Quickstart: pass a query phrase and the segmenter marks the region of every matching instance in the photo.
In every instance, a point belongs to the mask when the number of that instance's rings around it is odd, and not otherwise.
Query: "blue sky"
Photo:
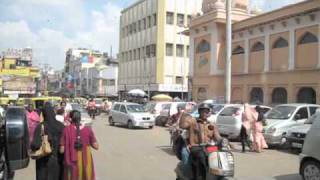
[[[64,67],[65,52],[68,48],[77,47],[83,47],[97,49],[103,51],[109,51],[112,45],[114,53],[118,52],[119,18],[121,9],[133,4],[136,0],[0,0],[0,51],[10,48],[15,48],[32,47],[34,50],[34,65],[49,63],[55,69],[60,69]],[[290,3],[302,0],[250,0],[250,6],[256,6],[266,11],[281,7]]]

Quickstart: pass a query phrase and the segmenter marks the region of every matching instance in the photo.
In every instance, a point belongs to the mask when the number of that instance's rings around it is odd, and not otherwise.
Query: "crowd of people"
[[[36,164],[36,180],[95,180],[95,176],[94,165],[91,152],[91,148],[98,150],[99,148],[95,135],[91,127],[85,126],[81,123],[81,112],[72,109],[67,101],[62,101],[59,106],[53,106],[50,102],[46,102],[40,110],[35,110],[32,104],[28,105],[26,114],[28,122],[30,141],[30,153],[37,151],[41,148],[43,141],[43,135],[47,135],[52,150],[51,153],[43,157],[35,158]]]

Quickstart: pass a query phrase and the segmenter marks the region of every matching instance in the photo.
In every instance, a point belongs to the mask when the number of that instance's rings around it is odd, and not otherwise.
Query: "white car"
[[[219,104],[205,103],[208,104],[211,106],[211,113],[208,119],[208,121],[212,123],[216,123],[217,118],[218,116],[222,111],[226,105],[224,104]],[[199,117],[198,107],[199,105],[195,106],[194,107],[194,108],[192,112],[190,114],[192,117],[197,118]]]
[[[304,146],[303,144],[302,152],[300,155],[300,175],[304,178],[302,179],[308,180],[319,179],[320,175],[320,150],[319,152],[320,146],[320,119],[316,119],[313,123],[304,141]]]
[[[162,126],[164,126],[172,115],[176,114],[178,111],[178,107],[179,107],[184,111],[192,110],[192,106],[196,103],[190,102],[170,102],[168,103],[163,105],[161,112],[160,110],[160,114],[156,119],[156,124]]]
[[[314,122],[315,121],[320,119],[320,109],[317,109],[316,113],[311,116],[308,120],[303,123],[305,124],[301,124],[294,126],[287,131],[286,138],[287,142],[286,143],[292,148],[302,149],[304,142],[304,140],[307,134],[311,127]]]
[[[145,109],[146,111],[151,113],[152,115],[153,113],[154,118],[158,117],[160,114],[160,113],[163,109],[171,104],[171,102],[150,102],[145,105]]]
[[[310,104],[283,104],[277,106],[270,111],[265,115],[265,120],[266,118],[267,125],[264,129],[263,133],[267,144],[272,145],[281,145],[285,143],[286,141],[286,134],[291,127],[298,125],[302,125],[309,117],[313,115],[320,106],[320,105]]]
[[[239,138],[242,124],[242,115],[244,111],[244,105],[242,104],[226,104],[225,106],[218,116],[217,119],[216,123],[219,129],[219,131],[222,135],[226,136],[230,139],[237,139]],[[272,108],[265,106],[260,106],[262,109],[264,113],[270,110]],[[256,105],[251,105],[252,108],[256,107],[254,106]]]
[[[154,127],[155,123],[154,116],[147,112],[145,112],[145,110],[143,106],[139,104],[134,103],[130,103],[124,102],[126,103],[115,103],[112,108],[111,113],[109,117],[109,123],[112,127],[116,123],[120,124],[125,125],[130,129],[132,129],[136,127],[143,127],[152,129]]]

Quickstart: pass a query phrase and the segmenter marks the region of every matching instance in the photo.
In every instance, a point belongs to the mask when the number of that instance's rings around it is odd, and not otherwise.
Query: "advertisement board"
[[[3,79],[3,84],[2,89],[3,87],[4,94],[34,94],[36,89],[36,84],[33,79],[34,78],[28,77],[10,77],[12,78],[7,78]]]

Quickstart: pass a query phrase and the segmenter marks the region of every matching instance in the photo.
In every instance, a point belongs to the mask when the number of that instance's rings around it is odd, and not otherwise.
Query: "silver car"
[[[130,129],[132,129],[136,127],[143,127],[152,129],[153,128],[155,123],[154,116],[149,113],[150,112],[145,112],[145,110],[143,106],[139,104],[133,103],[115,103],[112,108],[111,113],[109,117],[109,123],[112,127],[116,123],[120,124],[125,125]]]
[[[302,176],[304,180],[307,180],[320,179],[320,150],[319,152],[320,146],[320,119],[317,119],[312,125],[308,133],[307,134],[303,147],[302,152],[300,155],[300,173]]]
[[[217,118],[216,124],[218,125],[219,131],[222,135],[226,136],[230,139],[237,139],[239,138],[242,124],[242,115],[244,111],[244,105],[240,104],[227,104],[219,114]],[[267,106],[260,106],[262,109],[263,113],[264,113],[270,110],[271,108]],[[249,105],[254,109],[255,105]]]
[[[291,149],[292,148],[302,149],[306,135],[310,129],[314,121],[320,119],[320,109],[317,109],[317,112],[313,115],[303,124],[294,126],[290,129],[288,131],[286,136],[287,140],[287,143]]]
[[[286,134],[288,130],[294,126],[304,124],[305,121],[316,112],[316,109],[320,107],[319,105],[311,104],[282,104],[284,105],[279,105],[275,107],[270,111],[267,113],[265,117],[267,124],[263,131],[263,134],[268,145],[283,145],[286,141]]]

